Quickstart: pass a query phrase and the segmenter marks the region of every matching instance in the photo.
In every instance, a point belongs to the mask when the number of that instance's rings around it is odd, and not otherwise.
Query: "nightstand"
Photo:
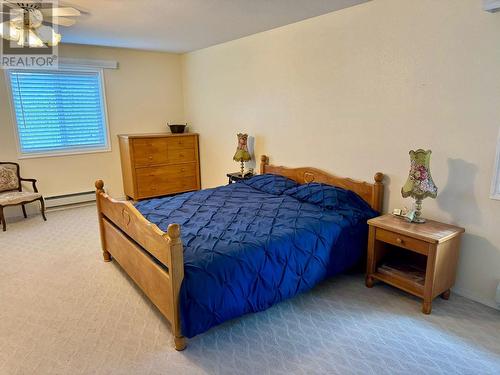
[[[375,280],[382,281],[423,299],[422,313],[431,314],[433,299],[440,295],[444,299],[448,299],[450,295],[450,288],[454,285],[459,254],[459,249],[461,237],[465,230],[459,227],[430,220],[423,224],[408,223],[405,219],[391,215],[386,215],[368,220],[369,228],[368,257],[367,262],[366,287],[372,288]]]
[[[229,173],[226,175],[228,178],[228,184],[239,181],[248,179],[254,176],[255,175],[251,173],[247,173],[243,176],[241,176],[241,173],[237,172],[233,173]]]

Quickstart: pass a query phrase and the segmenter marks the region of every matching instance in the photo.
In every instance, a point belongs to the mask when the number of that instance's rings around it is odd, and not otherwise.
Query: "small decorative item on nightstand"
[[[410,197],[410,196],[416,199],[415,208],[416,206],[415,214],[411,221],[417,223],[424,223],[425,219],[421,217],[422,200],[427,197],[436,198],[437,194],[437,188],[433,181],[430,171],[430,160],[431,152],[430,150],[426,151],[422,149],[417,149],[419,150],[409,152],[410,156],[411,164],[408,180],[402,188],[401,191],[403,198]]]
[[[233,157],[233,161],[241,162],[241,177],[245,177],[244,170],[244,162],[247,162],[251,160],[251,156],[248,150],[247,144],[248,136],[247,134],[238,133],[237,136],[238,140],[238,144],[237,149]]]
[[[441,294],[443,299],[448,299],[450,295],[450,289],[454,285],[461,237],[465,230],[459,227],[430,220],[423,224],[410,223],[402,218],[392,215],[386,215],[368,220],[369,232],[366,286],[371,288],[375,280],[379,280],[396,287],[423,299],[422,313],[430,314],[433,299]]]

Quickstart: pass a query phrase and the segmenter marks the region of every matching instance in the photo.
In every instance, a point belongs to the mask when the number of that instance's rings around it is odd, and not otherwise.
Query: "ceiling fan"
[[[0,24],[0,37],[8,40],[15,41],[21,47],[26,46],[40,48],[48,46],[56,46],[61,40],[61,35],[54,30],[53,26],[57,25],[69,27],[75,24],[77,20],[67,17],[77,17],[81,15],[80,11],[72,7],[68,7],[54,8],[50,2],[44,2],[41,0],[27,0],[23,1],[3,0],[4,7],[0,11],[5,20],[7,15],[8,20]]]

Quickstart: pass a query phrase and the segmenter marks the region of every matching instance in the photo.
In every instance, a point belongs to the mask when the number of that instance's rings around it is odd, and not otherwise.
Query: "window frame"
[[[494,166],[493,176],[491,186],[491,190],[490,197],[491,199],[500,200],[500,128],[499,131],[496,146],[496,152]]]
[[[9,98],[12,122],[14,129],[18,159],[24,159],[63,156],[100,153],[108,152],[112,152],[107,106],[107,100],[105,88],[104,72],[104,68],[91,68],[84,66],[70,65],[72,66],[60,66],[55,71],[68,72],[82,72],[97,73],[99,77],[99,82],[102,101],[102,113],[104,126],[105,146],[101,147],[87,148],[75,148],[57,151],[56,150],[33,152],[22,152],[18,127],[9,72],[14,71],[32,72],[36,73],[46,71],[46,69],[5,69],[4,75]]]

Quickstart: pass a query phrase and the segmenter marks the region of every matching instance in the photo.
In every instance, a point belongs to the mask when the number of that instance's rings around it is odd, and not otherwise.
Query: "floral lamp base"
[[[415,215],[412,221],[412,222],[421,224],[426,222],[426,219],[421,216],[422,204],[422,199],[416,199],[415,206]]]
[[[243,177],[245,176],[244,169],[244,161],[241,161],[241,176]]]

